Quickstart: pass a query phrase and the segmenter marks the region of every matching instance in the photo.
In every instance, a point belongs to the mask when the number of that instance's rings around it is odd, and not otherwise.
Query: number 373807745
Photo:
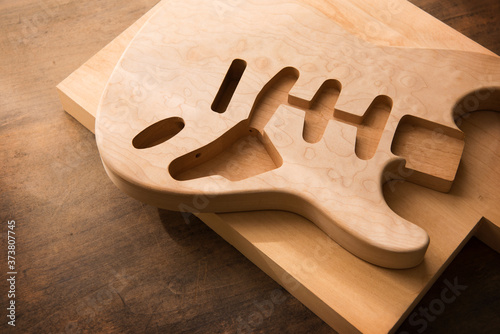
[[[14,220],[10,220],[12,221],[8,221],[8,266],[11,268],[15,266],[15,247],[16,241],[14,229],[15,229],[16,224]]]

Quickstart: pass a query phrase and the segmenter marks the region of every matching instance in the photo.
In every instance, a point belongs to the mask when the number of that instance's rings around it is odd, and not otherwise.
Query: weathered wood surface
[[[54,86],[152,6],[154,2],[131,3],[115,1],[104,4],[99,2],[73,3],[67,1],[19,2],[0,4],[1,86],[2,92],[0,125],[2,173],[0,177],[2,236],[6,235],[6,220],[17,220],[19,277],[17,300],[20,306],[17,331],[38,333],[59,332],[236,332],[249,326],[255,332],[331,332],[330,328],[196,218],[186,225],[182,215],[142,205],[124,195],[109,182],[101,167],[93,135],[62,111]],[[439,300],[446,280],[453,282],[456,276],[459,283],[468,286],[455,301],[425,323],[435,331],[444,332],[452,326],[458,331],[469,332],[470,327],[490,333],[498,329],[498,293],[499,271],[498,254],[476,241],[469,243],[417,308],[428,307],[433,300]],[[432,1],[414,1],[455,28],[478,39],[488,48],[499,54],[498,4],[494,1],[468,2],[451,1],[446,4]],[[405,330],[415,332],[422,327],[405,323]],[[261,308],[273,301],[272,313]],[[3,279],[0,288],[8,291]],[[8,327],[3,321],[0,326],[2,331]],[[5,260],[0,267],[6,273]],[[5,247],[5,237],[0,244]]]

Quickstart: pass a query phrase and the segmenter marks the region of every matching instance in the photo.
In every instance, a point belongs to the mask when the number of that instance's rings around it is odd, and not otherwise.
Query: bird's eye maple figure
[[[382,194],[382,184],[392,178],[403,178],[439,191],[447,191],[453,182],[464,147],[463,133],[457,128],[454,119],[466,112],[483,109],[500,110],[500,60],[492,56],[460,51],[400,48],[374,45],[353,36],[320,12],[297,1],[268,6],[258,1],[246,2],[228,16],[213,16],[205,3],[172,0],[167,11],[163,8],[136,37],[123,56],[109,81],[97,114],[96,137],[102,160],[110,178],[128,194],[153,205],[172,210],[188,206],[194,211],[221,212],[272,209],[292,211],[309,219],[343,247],[364,260],[383,267],[406,268],[418,265],[424,257],[430,239],[424,230],[394,213],[387,205]],[[201,196],[204,205],[196,205]]]

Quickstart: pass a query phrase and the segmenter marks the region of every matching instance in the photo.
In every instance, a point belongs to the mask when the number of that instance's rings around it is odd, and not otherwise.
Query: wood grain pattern
[[[7,159],[7,188],[2,188],[2,202],[29,228],[48,228],[57,235],[49,240],[46,233],[24,234],[26,254],[47,254],[54,249],[64,249],[64,255],[38,258],[37,265],[24,265],[30,275],[23,277],[30,292],[22,298],[26,311],[22,326],[29,331],[50,332],[88,330],[166,332],[233,332],[250,329],[256,332],[331,332],[326,325],[284,291],[285,302],[275,305],[271,316],[254,306],[269,299],[278,286],[198,221],[192,218],[191,225],[184,225],[180,215],[143,206],[121,194],[107,181],[100,168],[92,137],[74,122],[61,116],[57,98],[49,88],[99,48],[99,33],[87,34],[88,27],[101,26],[116,11],[88,5],[97,12],[79,11],[83,19],[71,30],[83,40],[77,44],[55,47],[64,38],[51,29],[48,41],[52,48],[44,49],[37,61],[29,64],[33,70],[44,63],[41,59],[53,58],[60,67],[59,74],[45,69],[50,79],[44,83],[27,76],[23,85],[47,97],[43,102],[16,93],[3,102],[9,111],[16,101],[16,115],[24,108],[52,116],[44,119],[24,118],[23,124],[52,124],[55,118],[63,128],[73,129],[68,133],[62,132],[55,143],[49,135],[37,135],[38,141],[30,142],[28,134],[38,133],[35,126],[14,136],[20,124],[16,121],[4,137],[6,145],[18,140],[11,151],[19,153],[16,159]],[[431,244],[428,254],[434,254],[417,271],[423,273],[420,279],[405,278],[400,273],[382,270],[372,278],[363,270],[342,280],[348,270],[337,270],[325,287],[335,296],[344,296],[339,303],[340,311],[351,313],[350,321],[364,323],[366,332],[375,331],[370,325],[383,314],[397,314],[383,317],[381,331],[392,326],[391,322],[405,312],[421,290],[437,279],[436,287],[416,309],[429,306],[429,301],[440,298],[442,277],[438,278],[442,265],[454,246],[440,246]],[[454,328],[495,332],[498,327],[495,299],[495,272],[497,256],[476,243],[470,243],[464,251],[469,261],[460,256],[444,277],[452,281],[456,277],[469,287],[453,305],[447,305],[445,312],[428,324],[430,329],[441,332]],[[467,1],[414,1],[475,39],[482,39],[488,48],[499,53],[498,20],[490,20],[498,3],[489,1],[475,2],[472,9]],[[397,203],[411,203],[411,198],[419,198],[419,187],[405,187],[404,182],[386,186],[387,201],[398,213],[408,219],[414,211],[426,213],[429,223],[426,227],[443,240],[454,234],[453,223],[445,229],[446,220],[428,214],[437,203],[430,201],[418,207]],[[391,21],[412,32],[415,26],[428,31],[404,39],[418,38],[424,46],[442,37],[443,43],[456,48],[464,41],[471,42],[419,10],[410,21],[394,14]],[[48,195],[66,192],[64,205],[56,212],[41,199],[35,207],[31,200],[22,199],[26,191],[9,186],[25,179],[26,173],[17,171],[20,163],[46,176],[38,180]],[[397,290],[374,317],[364,317],[365,303],[353,303],[358,290],[375,282],[388,291]],[[107,70],[103,67],[74,86],[66,82],[64,93],[73,92],[77,101],[84,99],[96,105],[105,82],[97,80],[88,85],[90,95],[77,95],[96,73],[100,75]],[[62,182],[48,184],[52,171],[47,163],[54,155],[19,155],[31,152],[30,145],[47,152],[66,152],[65,158],[56,159],[73,172],[58,172]],[[322,305],[308,294],[308,285],[301,279],[295,283],[275,266],[276,281],[289,282],[290,292],[307,296],[310,305]],[[314,270],[310,251],[291,246],[295,260],[295,271]],[[111,21],[115,30],[106,34],[109,39],[120,30],[119,19],[131,19],[136,11],[127,12],[127,6],[110,1],[110,5],[124,10]],[[262,216],[246,213],[246,225],[256,225],[264,235],[268,224],[261,222]],[[210,223],[213,228],[218,227],[228,235],[244,235],[245,230]],[[287,259],[270,257],[263,247],[255,257],[267,263]],[[357,268],[360,263],[347,255],[338,268]],[[337,315],[326,316],[321,316],[338,329],[345,320]],[[236,215],[201,215],[206,222],[220,218],[226,222]],[[79,9],[78,5],[64,7],[61,23]],[[114,294],[109,298],[107,287],[113,281],[125,304]],[[58,297],[44,293],[48,285],[57,289]],[[300,217],[289,215],[288,224],[300,224]],[[419,329],[407,322],[403,330],[414,332]],[[477,231],[491,238],[493,229],[483,229]],[[279,219],[281,213],[267,212],[269,219]],[[114,275],[111,269],[124,270],[126,277]],[[105,235],[99,243],[91,242],[96,235]],[[68,241],[63,233],[68,230],[75,233]],[[139,282],[142,289],[121,284]],[[56,311],[49,317],[42,311],[49,308]],[[273,249],[282,254],[286,253],[275,243]],[[484,207],[495,208],[494,197],[488,197],[494,201]],[[467,170],[468,161],[464,160],[460,168]],[[344,282],[338,289],[330,282]],[[32,50],[29,43],[20,50]],[[380,301],[375,301],[373,308],[381,307]],[[33,4],[31,13],[41,9]],[[47,140],[52,144],[50,150],[46,149]],[[371,13],[383,12],[383,6]],[[495,139],[490,137],[486,141],[494,144]],[[20,68],[12,73],[25,73]],[[81,159],[87,161],[82,165],[77,163]],[[59,222],[52,230],[54,219]],[[114,54],[122,54],[118,47]],[[74,189],[68,193],[68,184]]]
[[[181,210],[201,197],[205,198],[203,205],[195,205],[188,211],[217,212],[275,209],[295,212],[311,220],[338,243],[360,258],[381,266],[393,268],[411,268],[421,262],[429,241],[425,231],[392,213],[385,203],[381,189],[382,184],[407,172],[409,180],[442,191],[449,190],[459,163],[463,146],[462,135],[456,128],[452,116],[486,108],[500,110],[500,62],[496,56],[456,51],[388,48],[364,42],[344,30],[338,23],[305,2],[295,1],[270,3],[246,2],[233,9],[230,15],[216,17],[211,4],[184,1],[165,3],[132,41],[112,75],[103,96],[97,118],[96,139],[105,168],[113,181],[128,194],[149,204],[172,210]],[[261,135],[250,137],[261,142],[276,166],[260,174],[232,181],[213,173],[207,163],[254,130]],[[361,159],[356,154],[356,128],[329,119],[359,124],[382,105],[391,110],[374,138],[359,130],[357,137],[372,143],[376,150],[370,159]],[[406,124],[428,131],[412,141],[419,141],[418,150],[408,145],[411,155],[402,173],[391,167],[401,163],[391,149],[397,126]],[[310,131],[304,125],[304,113],[316,113],[312,106],[325,99],[326,116],[320,117]],[[183,172],[202,165],[206,167],[206,176],[189,180]],[[217,94],[234,96],[225,99],[224,112],[213,112],[209,106],[218,104]],[[233,161],[227,161],[226,169],[248,169],[254,173],[252,166],[239,166]],[[152,143],[138,147],[134,143],[137,138],[149,137]],[[169,122],[179,130],[171,134],[167,126]],[[257,157],[253,163],[260,165],[264,159]]]

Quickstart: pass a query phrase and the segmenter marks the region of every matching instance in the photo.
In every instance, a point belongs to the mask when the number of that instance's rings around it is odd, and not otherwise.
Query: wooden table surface
[[[16,328],[7,325],[7,280],[0,279],[0,331],[13,330],[22,333],[83,333],[87,332],[138,333],[332,333],[332,329],[194,216],[188,217],[142,204],[126,196],[111,183],[101,165],[93,134],[62,110],[55,88],[57,84],[154,5],[157,0],[123,1],[18,0],[0,2],[0,222],[1,226],[0,257],[0,275],[7,277],[7,221],[16,220]],[[398,331],[411,333],[458,332],[492,333],[500,332],[500,255],[473,237]],[[415,4],[496,53],[500,55],[500,2],[496,0],[412,0]],[[453,303],[439,303],[447,286],[456,284],[462,287]],[[280,302],[269,307],[271,299]]]

